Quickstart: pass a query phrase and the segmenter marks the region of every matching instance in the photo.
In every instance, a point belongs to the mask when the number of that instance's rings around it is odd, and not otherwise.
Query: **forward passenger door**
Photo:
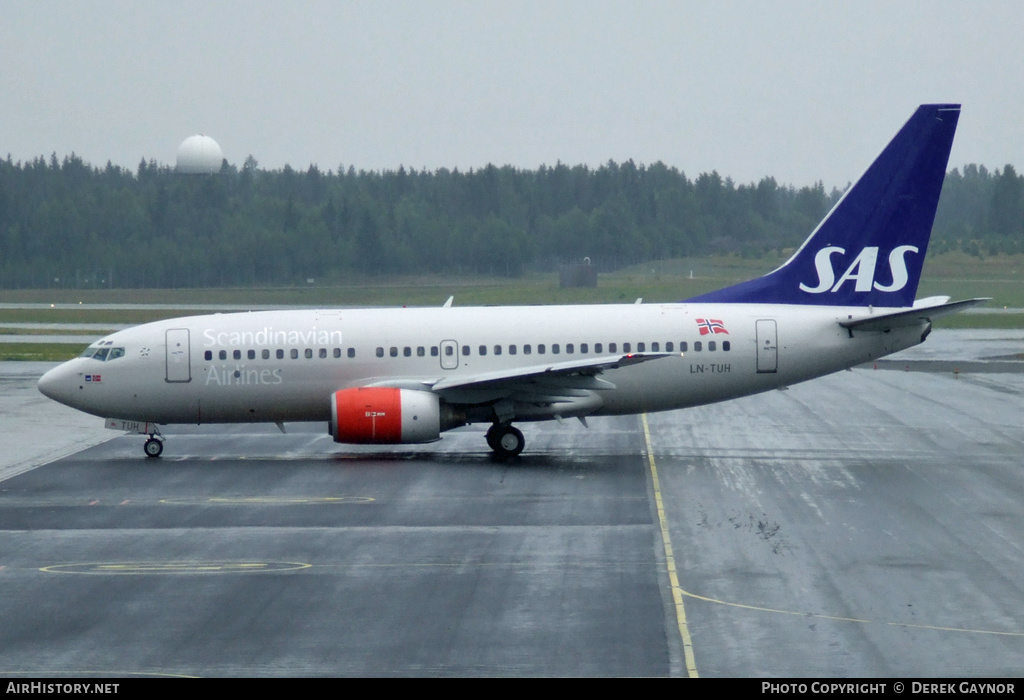
[[[166,354],[166,382],[173,383],[186,383],[191,381],[190,362],[190,341],[188,329],[168,329],[165,334]]]

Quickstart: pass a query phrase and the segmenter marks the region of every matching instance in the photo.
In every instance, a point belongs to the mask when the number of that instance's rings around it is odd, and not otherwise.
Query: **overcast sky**
[[[671,1],[364,1],[137,2],[0,0],[0,153],[21,162],[42,155],[76,153],[94,166],[111,162],[134,169],[142,158],[173,166],[179,142],[196,132],[212,136],[236,166],[252,154],[262,167],[389,169],[479,168],[489,163],[532,169],[557,163],[599,165],[610,159],[648,164],[660,160],[693,176],[714,169],[742,184],[771,174],[783,184],[841,186],[858,176],[920,103],[959,102],[964,105],[950,165],[1024,166],[1024,3],[1017,1]]]

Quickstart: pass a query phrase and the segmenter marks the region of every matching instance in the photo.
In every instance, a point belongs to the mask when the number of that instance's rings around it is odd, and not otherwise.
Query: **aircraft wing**
[[[580,412],[586,413],[589,406],[599,407],[601,401],[594,392],[615,389],[615,384],[597,376],[606,371],[672,356],[675,353],[636,353],[614,355],[544,364],[505,370],[427,380],[394,379],[375,382],[368,386],[390,386],[431,391],[440,395],[453,404],[483,404],[506,399],[533,403],[564,404],[567,410],[571,404],[577,411],[566,411],[566,414]]]
[[[877,313],[857,318],[841,321],[839,325],[851,331],[855,330],[884,332],[897,328],[915,325],[923,321],[931,321],[936,318],[958,312],[967,308],[990,301],[990,298],[977,298],[948,303],[948,297],[936,297],[920,301],[911,309],[888,313]]]
[[[658,359],[671,355],[672,353],[638,353],[634,354],[615,355],[545,364],[522,368],[483,373],[477,375],[463,376],[442,379],[432,385],[432,389],[439,392],[457,388],[479,388],[509,385],[519,385],[526,381],[541,379],[570,379],[578,377],[592,378],[604,371]],[[614,388],[613,384],[600,379],[605,388]]]

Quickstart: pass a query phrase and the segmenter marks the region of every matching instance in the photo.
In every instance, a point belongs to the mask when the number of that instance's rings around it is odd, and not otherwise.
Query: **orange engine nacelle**
[[[441,427],[439,397],[432,393],[406,389],[365,387],[337,391],[332,395],[330,432],[336,442],[347,443],[378,444],[421,443],[439,440]]]

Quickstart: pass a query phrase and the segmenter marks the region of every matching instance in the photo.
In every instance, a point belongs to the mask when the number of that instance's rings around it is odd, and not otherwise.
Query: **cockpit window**
[[[125,348],[121,347],[112,348],[106,347],[90,347],[81,353],[80,357],[85,358],[89,357],[101,361],[110,361],[125,356]]]

